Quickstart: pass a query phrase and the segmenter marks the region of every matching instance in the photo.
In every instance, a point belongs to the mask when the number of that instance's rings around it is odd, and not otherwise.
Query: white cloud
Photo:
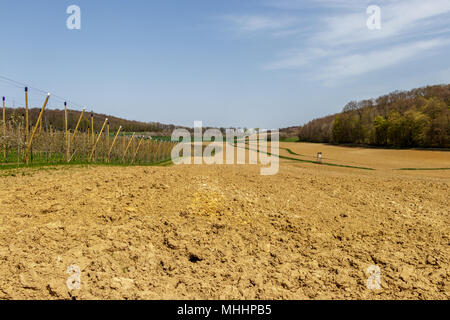
[[[448,23],[448,19],[440,21],[435,18],[450,13],[450,0],[431,0],[429,1],[417,0],[402,1],[394,1],[381,7],[381,14],[382,26],[381,30],[370,31],[366,26],[367,16],[365,11],[354,12],[346,14],[329,17],[323,19],[324,30],[314,35],[310,40],[329,46],[335,46],[363,42],[389,39],[407,34],[415,34],[419,35],[423,32],[435,27],[441,23]]]
[[[311,62],[315,60],[329,55],[329,52],[319,48],[311,48],[304,51],[300,50],[294,50],[284,54],[280,59],[274,62],[267,64],[263,69],[272,70],[289,69],[298,68],[306,66]]]
[[[306,7],[315,7],[340,8],[354,8],[357,6],[365,5],[374,1],[370,0],[267,0],[263,2],[267,6],[282,9],[294,10],[297,9],[302,9]],[[387,0],[380,0],[377,2],[383,2]]]
[[[277,8],[277,15],[241,15],[227,16],[226,19],[240,32],[250,33],[259,32],[267,36],[286,39],[300,44],[288,50],[283,48],[277,59],[262,66],[267,70],[301,70],[308,73],[311,68],[322,71],[317,79],[326,81],[348,77],[354,77],[398,64],[408,59],[422,56],[448,43],[442,39],[449,34],[450,0],[283,0],[263,0],[264,5]],[[369,30],[366,24],[369,17],[366,11],[369,4],[379,5],[381,9],[381,30]],[[299,9],[307,9],[320,7],[317,16],[304,16]],[[289,12],[289,16],[280,16],[284,9]],[[292,13],[300,14],[296,19]]]
[[[234,28],[238,31],[243,32],[254,32],[268,30],[277,30],[285,28],[290,27],[296,23],[297,19],[290,17],[274,17],[258,15],[229,15],[224,17],[224,19],[232,23]]]
[[[302,47],[290,50],[278,59],[264,66],[267,70],[290,69],[308,70],[312,66],[321,71],[317,79],[328,82],[348,77],[354,77],[398,64],[408,59],[428,53],[448,43],[441,38],[429,38],[450,33],[448,27],[448,21],[450,10],[450,0],[382,0],[378,2],[381,7],[382,29],[372,31],[367,28],[366,23],[368,16],[364,6],[370,2],[347,0],[342,1],[320,0],[312,0],[308,2],[334,8],[332,16],[320,18],[321,24],[306,38]],[[284,0],[281,4],[295,6],[299,2],[292,0]],[[289,28],[284,33],[289,35]]]
[[[356,76],[395,65],[399,63],[402,63],[415,56],[423,53],[435,48],[448,44],[448,41],[441,39],[432,39],[434,40],[420,41],[403,45],[399,45],[391,48],[371,52],[364,54],[354,54],[347,56],[339,57],[332,59],[328,65],[320,69],[319,75],[317,77],[318,79],[327,81],[352,76]]]

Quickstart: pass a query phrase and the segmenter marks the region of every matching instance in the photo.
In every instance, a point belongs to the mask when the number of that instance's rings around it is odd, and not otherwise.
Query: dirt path
[[[278,176],[260,176],[258,166],[204,166],[64,168],[48,171],[25,170],[25,175],[0,177],[0,299],[93,299],[315,299],[361,299],[383,298],[450,299],[449,234],[449,208],[450,180],[448,176],[418,176],[403,172],[354,170],[283,161]],[[375,264],[381,268],[381,290],[368,290],[366,268]],[[81,271],[81,290],[70,291],[65,284],[69,276],[66,271],[70,265],[78,265]]]

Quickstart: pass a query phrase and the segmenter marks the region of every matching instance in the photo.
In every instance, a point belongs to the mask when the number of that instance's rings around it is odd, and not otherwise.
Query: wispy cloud
[[[310,39],[313,41],[333,46],[348,44],[354,44],[358,42],[364,42],[389,39],[407,34],[414,34],[418,35],[437,26],[444,24],[448,24],[448,18],[440,20],[438,18],[450,13],[450,0],[433,0],[429,1],[417,0],[409,0],[407,1],[392,1],[392,3],[381,6],[382,24],[381,30],[371,31],[366,27],[367,16],[365,11],[354,12],[346,14],[339,14],[321,19],[325,29],[317,33]]]
[[[263,2],[266,6],[281,9],[295,10],[296,9],[303,9],[306,7],[315,7],[338,8],[353,8],[353,9],[357,6],[365,5],[371,2],[371,0],[266,0]],[[377,2],[383,2],[387,0],[380,0]]]
[[[332,59],[329,64],[325,65],[323,68],[319,68],[319,72],[317,78],[321,80],[336,80],[340,78],[344,78],[350,76],[356,76],[395,65],[399,63],[407,62],[409,59],[435,48],[448,44],[448,41],[441,39],[434,39],[427,41],[419,41],[402,45],[395,46],[388,49],[384,48],[381,50],[373,51],[363,54],[352,54],[347,56],[339,57]]]
[[[314,60],[328,56],[330,53],[322,49],[318,48],[309,48],[304,50],[290,50],[290,51],[280,55],[281,57],[280,59],[274,62],[268,64],[263,68],[269,70],[292,69],[297,68],[301,68],[306,66]]]
[[[370,1],[345,0],[341,1],[325,0],[310,0],[305,3],[327,9],[327,16],[319,15],[313,30],[302,41],[302,45],[296,48],[286,49],[273,61],[266,64],[263,69],[272,70],[294,69],[307,71],[311,66],[320,71],[317,79],[325,81],[357,76],[399,64],[411,58],[429,53],[449,43],[442,39],[444,35],[449,34],[450,0],[378,0],[381,10],[382,26],[381,30],[369,30],[366,25],[368,16],[365,10]],[[300,8],[306,1],[287,0],[275,1],[270,1],[265,3],[278,8],[291,9]],[[296,37],[299,29],[298,24],[276,31],[282,35]],[[270,35],[275,34],[272,28]]]
[[[228,15],[223,17],[223,19],[231,23],[233,28],[237,31],[242,32],[254,32],[272,30],[278,30],[286,28],[291,27],[297,22],[297,19],[292,17],[287,16],[279,17],[275,17],[260,15]]]
[[[297,70],[310,74],[310,68],[320,71],[316,79],[322,81],[333,80],[357,76],[399,64],[410,59],[428,54],[450,43],[442,39],[449,34],[450,0],[379,0],[374,3],[381,7],[381,30],[369,30],[366,25],[368,17],[366,10],[369,4],[374,4],[373,0],[262,0],[264,5],[276,8],[273,15],[229,15],[224,17],[236,32],[249,34],[258,33],[274,38],[286,38],[287,43],[300,43],[299,45],[280,49],[279,56],[262,67],[267,70]],[[316,9],[314,17],[302,15],[300,9]]]

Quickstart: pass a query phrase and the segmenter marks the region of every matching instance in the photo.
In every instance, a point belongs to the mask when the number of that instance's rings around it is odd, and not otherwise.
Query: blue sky
[[[83,105],[89,110],[137,120],[193,126],[194,120],[202,120],[204,125],[273,128],[302,124],[314,118],[340,111],[348,101],[376,97],[394,90],[411,89],[429,84],[450,83],[450,0],[381,0],[377,1],[353,0],[332,1],[328,0],[180,0],[176,1],[134,0],[127,1],[101,0],[39,0],[3,0],[0,4],[0,35],[2,42],[0,53],[0,75],[50,92],[75,103],[69,107],[80,110]],[[0,79],[0,95],[6,95],[9,107],[23,105],[23,90]],[[66,8],[73,4],[81,7],[81,30],[67,30],[66,25]],[[368,6],[373,4],[381,7],[381,30],[369,30],[366,25]],[[43,93],[30,88],[32,106],[41,106]],[[62,100],[52,97],[50,107],[62,109]]]

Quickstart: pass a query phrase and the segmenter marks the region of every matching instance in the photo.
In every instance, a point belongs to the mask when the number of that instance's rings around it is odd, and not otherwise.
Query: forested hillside
[[[450,147],[450,85],[437,85],[405,91],[397,91],[380,97],[376,99],[349,102],[340,113],[314,120],[297,129],[300,141],[333,143],[340,144],[360,144],[380,146],[405,147],[430,147],[443,148]]]
[[[116,131],[121,125],[124,132],[148,132],[170,134],[175,127],[174,125],[168,125],[155,122],[142,122],[123,119],[107,115],[88,112],[85,112],[82,120],[80,124],[80,131],[86,131],[90,126],[91,113],[94,118],[94,128],[96,132],[100,131],[102,125],[106,118],[108,118],[110,125],[110,131]],[[59,130],[64,130],[64,110],[52,110],[48,109],[45,110],[42,122],[43,126],[51,127]],[[23,108],[6,108],[6,115],[7,119],[15,118],[17,122],[22,122],[22,118],[25,111]],[[74,129],[80,116],[81,112],[73,110],[68,110],[68,125],[69,129]],[[41,109],[34,108],[29,110],[30,124],[35,124]]]

